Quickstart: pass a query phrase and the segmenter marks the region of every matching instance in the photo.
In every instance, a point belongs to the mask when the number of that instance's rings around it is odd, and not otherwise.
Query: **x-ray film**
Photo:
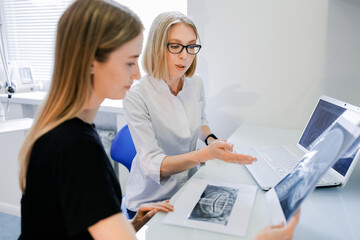
[[[358,149],[360,141],[360,117],[357,113],[347,110],[321,135],[311,144],[310,150],[301,160],[294,169],[266,194],[266,198],[272,215],[272,220],[275,225],[281,222],[287,222],[296,212],[304,200],[315,188],[317,183],[328,170],[344,153],[351,155]]]
[[[188,218],[199,221],[212,222],[221,224],[226,226],[228,222],[229,217],[231,213],[237,197],[238,189],[218,186],[211,185],[207,185],[199,200]]]
[[[214,181],[207,181],[199,179],[192,179],[184,191],[174,205],[174,212],[168,213],[163,222],[169,224],[171,224],[217,232],[240,236],[245,236],[256,193],[256,187],[247,185]]]

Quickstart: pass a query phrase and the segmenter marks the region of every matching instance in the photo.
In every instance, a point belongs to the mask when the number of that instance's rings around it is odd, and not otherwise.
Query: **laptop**
[[[283,146],[258,147],[250,148],[236,148],[236,152],[252,155],[258,159],[255,163],[245,166],[261,188],[265,190],[269,190],[273,187],[293,169],[301,159],[309,150],[313,141],[319,137],[345,110],[350,110],[360,114],[360,108],[330,97],[322,95],[317,104],[307,125],[304,130],[296,147],[290,148]],[[360,157],[360,151],[358,149],[350,153],[346,152],[327,172],[318,183],[316,187],[340,186],[344,186],[348,180],[354,168]]]
[[[271,212],[273,224],[277,224],[281,222],[288,222],[298,209],[307,196],[315,189],[316,185],[324,174],[341,158],[348,152],[354,152],[358,151],[360,140],[360,114],[347,110],[340,116],[336,122],[332,125],[317,139],[313,142],[308,154],[305,155],[291,172],[269,191],[265,195]]]

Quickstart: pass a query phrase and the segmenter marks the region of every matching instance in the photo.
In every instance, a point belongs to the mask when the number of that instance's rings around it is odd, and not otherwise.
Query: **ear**
[[[94,74],[94,67],[97,63],[98,62],[94,59],[92,62],[90,72],[90,74]]]

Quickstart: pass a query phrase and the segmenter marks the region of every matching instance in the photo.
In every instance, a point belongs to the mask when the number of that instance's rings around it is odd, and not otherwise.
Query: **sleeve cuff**
[[[162,153],[154,157],[145,157],[142,159],[148,159],[146,160],[142,160],[141,163],[141,167],[143,171],[144,174],[158,184],[163,184],[167,181],[168,177],[164,178],[161,178],[160,176],[160,172],[161,164],[166,155]]]

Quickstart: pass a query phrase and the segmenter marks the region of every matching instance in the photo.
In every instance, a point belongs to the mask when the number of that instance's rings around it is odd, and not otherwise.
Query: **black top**
[[[26,189],[21,201],[21,234],[19,239],[92,239],[88,231],[88,227],[101,220],[120,212],[122,195],[119,183],[94,126],[86,123],[78,118],[74,118],[63,123],[40,138],[35,143],[30,158],[26,180]]]

